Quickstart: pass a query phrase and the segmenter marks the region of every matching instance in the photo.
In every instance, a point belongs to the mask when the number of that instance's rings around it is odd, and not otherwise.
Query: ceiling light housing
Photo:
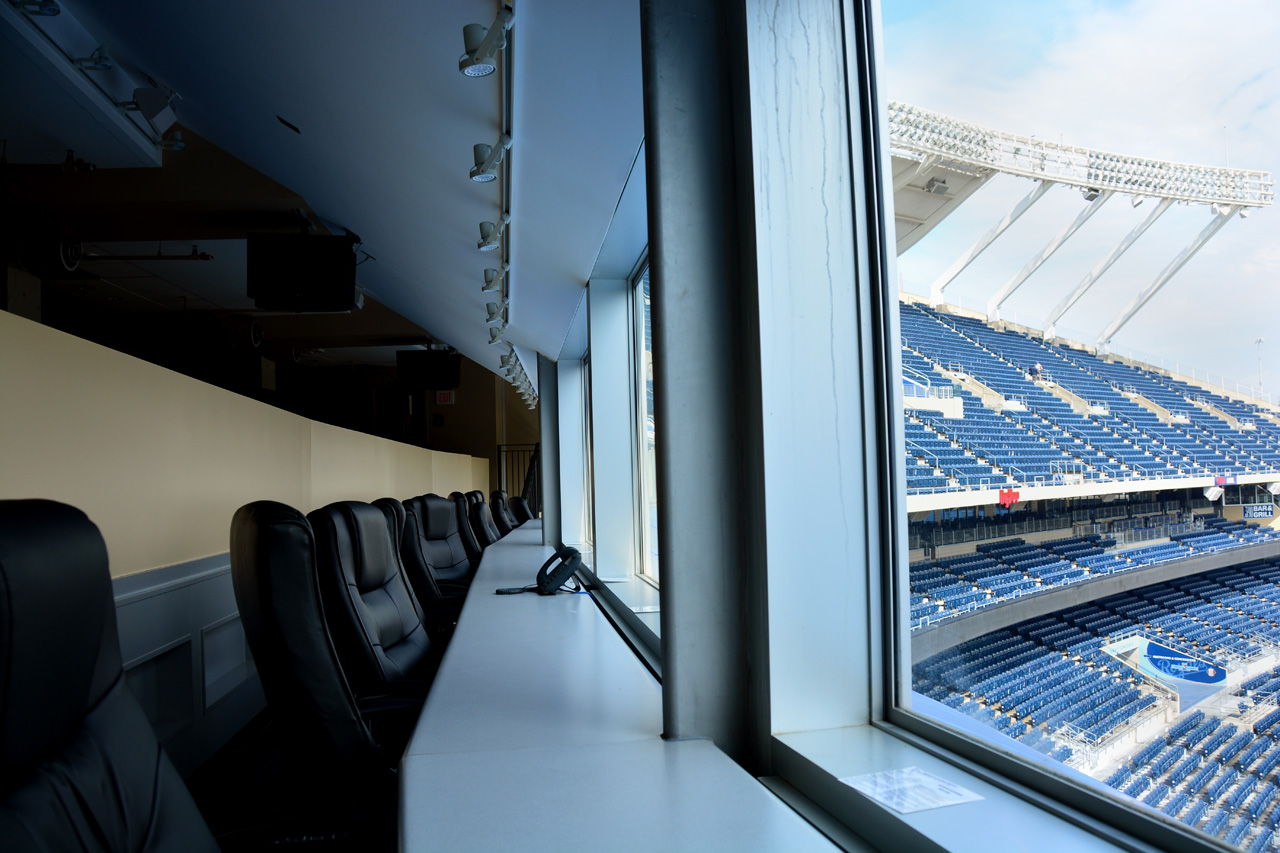
[[[502,286],[503,282],[510,265],[504,262],[499,269],[488,268],[484,270],[485,284],[481,287],[482,292],[491,292],[499,290]]]
[[[477,244],[477,248],[483,252],[495,251],[500,248],[501,237],[511,217],[509,213],[503,213],[499,224],[489,221],[481,222],[479,226],[481,237]]]
[[[497,166],[503,161],[505,152],[510,149],[512,142],[510,135],[502,134],[494,147],[483,143],[473,146],[473,155],[475,163],[469,174],[470,180],[479,183],[490,182],[497,179]]]
[[[74,60],[76,65],[83,70],[88,71],[110,71],[114,66],[114,62],[108,54],[105,46],[99,46],[89,57],[85,57]]]
[[[175,130],[167,137],[162,141],[161,146],[162,150],[175,151],[181,151],[185,149],[185,143],[181,131]]]
[[[140,87],[133,90],[133,100],[117,104],[128,111],[138,111],[149,121],[154,119],[169,106],[175,94],[170,91],[154,87]]]
[[[460,73],[468,77],[484,77],[496,72],[496,53],[506,47],[506,32],[511,27],[513,16],[512,10],[504,6],[498,14],[492,27],[486,28],[480,24],[469,24],[463,27],[464,51],[458,62]]]
[[[20,0],[14,4],[18,9],[28,15],[51,17],[59,15],[61,11],[59,4],[53,0]]]

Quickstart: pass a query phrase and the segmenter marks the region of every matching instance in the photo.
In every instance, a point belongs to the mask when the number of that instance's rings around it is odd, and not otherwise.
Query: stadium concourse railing
[[[1091,482],[1177,482],[1199,477],[1235,475],[1239,473],[1233,467],[1202,465],[1203,471],[1192,475],[1182,472],[1141,472],[1132,470],[1125,472],[1125,476],[1114,476],[1095,471]],[[1007,480],[990,484],[999,487],[1014,486],[1069,485],[1062,473],[1027,475],[1012,465],[1002,469],[1009,475]],[[917,487],[908,490],[910,494],[930,494],[981,490],[967,485],[949,485],[945,487]],[[972,453],[982,461],[985,454],[981,448],[968,442],[961,442],[960,446]],[[1263,470],[1246,472],[1252,474],[1280,473],[1273,465]]]

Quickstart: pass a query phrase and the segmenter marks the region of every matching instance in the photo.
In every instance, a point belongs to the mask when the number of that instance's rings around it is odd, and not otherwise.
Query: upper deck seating
[[[0,793],[0,840],[6,850],[44,850],[217,851],[217,845],[182,780],[157,741],[147,719],[124,680],[106,548],[97,527],[79,510],[53,501],[0,501]]]

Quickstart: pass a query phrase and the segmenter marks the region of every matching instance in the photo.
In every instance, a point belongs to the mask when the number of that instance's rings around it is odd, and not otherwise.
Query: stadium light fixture
[[[1183,164],[1088,149],[997,131],[897,101],[889,103],[890,142],[893,153],[923,162],[929,157],[941,157],[951,166],[979,170],[980,174],[993,171],[1099,191],[1109,190],[1195,203],[1256,207],[1269,206],[1274,200],[1274,187],[1270,173],[1220,167]]]
[[[479,183],[490,182],[497,179],[497,166],[502,162],[505,152],[510,149],[512,142],[510,135],[502,134],[494,147],[482,143],[473,146],[473,155],[475,163],[469,174],[470,180]]]
[[[512,9],[504,5],[498,13],[493,25],[487,28],[480,24],[469,24],[463,27],[464,53],[459,59],[459,72],[468,77],[481,77],[491,75],[496,69],[495,55],[506,46],[506,32],[512,26],[513,14]]]
[[[501,237],[511,218],[509,213],[503,213],[500,219],[500,225],[490,221],[481,222],[479,226],[481,237],[477,244],[477,248],[484,253],[497,250],[500,246]]]

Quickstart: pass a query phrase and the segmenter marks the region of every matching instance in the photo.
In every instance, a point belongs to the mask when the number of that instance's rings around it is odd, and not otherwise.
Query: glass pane
[[[657,517],[656,510],[655,435],[653,377],[652,335],[650,309],[650,287],[649,272],[646,267],[637,286],[642,322],[640,356],[638,360],[641,423],[639,432],[642,484],[642,536],[644,552],[642,566],[643,573],[656,581],[659,576]]]
[[[1268,554],[1279,536],[1266,485],[1280,480],[1280,419],[1261,386],[1265,320],[1239,307],[1277,303],[1258,262],[1277,248],[1250,210],[1269,206],[1280,97],[1267,45],[1280,31],[1280,15],[1218,33],[1162,4],[994,4],[981,16],[964,4],[883,0],[899,282],[907,503],[913,709],[1227,841],[1251,849],[1276,849],[1280,805],[1280,596],[1280,562]]]
[[[584,545],[583,556],[588,566],[594,565],[593,551],[594,537],[594,469],[593,462],[591,404],[591,366],[589,354],[583,360],[582,380],[583,442],[583,517],[582,524]]]

